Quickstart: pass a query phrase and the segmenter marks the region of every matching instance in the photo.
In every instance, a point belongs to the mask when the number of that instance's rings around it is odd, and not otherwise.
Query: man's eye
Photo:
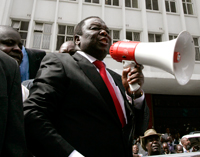
[[[93,27],[90,29],[95,30],[99,30],[101,28],[97,27]]]
[[[7,41],[3,41],[2,43],[9,46],[14,44],[15,43],[11,40],[5,40]]]

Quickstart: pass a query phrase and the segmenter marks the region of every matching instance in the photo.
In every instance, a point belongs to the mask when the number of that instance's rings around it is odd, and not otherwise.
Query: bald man
[[[181,140],[181,143],[183,147],[183,152],[186,153],[191,152],[190,148],[191,150],[191,143],[189,139],[185,137],[184,136]]]
[[[80,50],[74,43],[73,41],[66,41],[66,42],[62,44],[59,50],[59,53],[70,53],[68,54],[72,55],[78,50]]]

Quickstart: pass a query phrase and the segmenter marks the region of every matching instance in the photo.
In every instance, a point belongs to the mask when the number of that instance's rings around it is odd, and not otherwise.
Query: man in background
[[[62,44],[59,50],[59,53],[70,53],[68,54],[73,55],[76,51],[80,50],[78,46],[74,44],[74,41],[66,41],[66,42]]]
[[[179,144],[178,143],[175,147],[175,152],[178,153],[183,153],[183,146]]]
[[[21,38],[18,32],[13,29],[12,27],[8,26],[2,26],[1,24],[0,29],[0,83],[1,81],[0,90],[0,131],[0,156],[3,157],[7,156],[12,157],[20,156],[21,157],[25,157],[27,152],[25,138],[23,109],[22,100],[21,81],[20,76],[19,65],[23,56],[21,50],[22,43],[21,42]]]
[[[161,142],[160,140],[161,134],[157,133],[154,129],[149,129],[143,134],[145,135],[140,137],[142,147],[146,152],[147,150],[147,154],[146,154],[147,156],[156,155],[160,155],[161,153]]]
[[[191,144],[190,140],[188,138],[184,137],[182,138],[181,139],[181,143],[183,147],[183,152],[186,153],[187,153],[192,151]]]

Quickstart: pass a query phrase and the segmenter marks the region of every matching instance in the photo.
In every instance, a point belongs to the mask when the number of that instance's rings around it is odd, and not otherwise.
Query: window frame
[[[169,40],[172,40],[177,38],[178,37],[178,33],[177,35],[175,34],[169,34]]]
[[[22,20],[18,20],[12,19],[11,23],[11,27],[12,27],[18,31],[21,37],[21,41],[24,46],[26,47],[27,38],[28,34],[29,25],[29,21]],[[27,30],[22,30],[21,27],[23,22],[24,22],[28,23]],[[13,27],[14,20],[16,22],[18,22],[18,27]],[[26,33],[26,38],[24,39],[21,34],[22,33]]]
[[[167,7],[166,4],[167,1],[169,7],[169,11],[167,11],[167,9],[166,7],[166,11],[166,12],[171,13],[177,13],[177,9],[176,0],[165,0],[165,8],[166,6]],[[175,6],[175,11],[176,12],[172,11],[171,3],[174,2]]]
[[[90,3],[95,4],[100,4],[100,0],[98,0],[98,2],[99,3],[93,2],[97,0],[90,0],[90,2],[86,2],[86,0],[84,0],[84,3],[88,3],[92,4]]]
[[[137,4],[137,7],[133,6],[133,0],[125,0],[125,7],[128,8],[139,8],[139,5],[138,0],[135,0]],[[130,5],[131,6],[126,6],[126,1],[129,1]]]
[[[41,22],[35,22],[33,33],[34,37],[33,35],[33,41],[32,48],[34,48],[46,50],[50,50],[51,41],[52,31],[52,25],[51,23]],[[34,46],[35,44],[34,45],[36,35],[38,35],[41,34],[40,40],[39,47]],[[43,48],[43,47],[45,44],[45,37],[48,37],[49,35],[49,39],[48,48]],[[45,32],[45,25],[49,25],[51,26],[50,30],[51,28],[50,32]],[[42,25],[41,29],[36,29],[37,25],[38,24],[42,24]]]
[[[60,36],[64,37],[64,42],[63,43],[67,41],[73,41],[74,31],[75,25],[66,25],[58,24],[58,30],[59,28],[59,26],[65,26],[65,32],[64,33],[66,34],[59,34],[59,30],[57,32],[57,37],[56,46],[56,50],[57,52],[60,48],[60,47],[62,44],[59,46],[58,43],[58,36]],[[68,28],[69,27],[73,27],[73,33],[71,34],[67,34]],[[72,38],[72,40],[67,40],[67,36],[68,37]]]
[[[193,37],[193,40],[194,40],[194,47],[195,47],[195,61],[197,61],[200,62],[200,37]],[[195,40],[194,39],[198,39],[196,40],[198,45],[195,45]],[[199,52],[199,54],[197,54]],[[197,52],[197,51],[199,51]],[[198,50],[197,50],[198,49]]]
[[[157,2],[157,9],[154,9],[154,4],[153,6],[154,2],[153,3],[154,0],[145,0],[146,4],[146,9],[149,10],[155,11],[159,11],[159,0],[156,0]],[[151,6],[151,8],[149,8],[151,9],[147,8],[147,1],[149,1]]]
[[[114,2],[115,0],[110,0],[111,2],[111,4],[106,4],[106,0],[105,1],[105,5],[108,6],[113,6],[118,7],[119,5],[119,0],[117,0],[115,1],[118,1],[118,5],[114,5]]]
[[[114,42],[120,41],[120,30],[116,29],[109,29],[110,31],[109,36],[110,34],[111,40],[111,44],[116,43]],[[117,39],[118,38],[114,39],[113,37],[114,35],[114,31],[117,31],[119,34],[119,38]]]
[[[183,11],[185,15],[194,15],[194,4],[193,0],[191,0],[191,2],[186,1],[188,0],[182,0]],[[192,8],[192,14],[188,13],[189,11],[188,10],[188,6],[189,4]],[[185,7],[184,8],[184,6],[185,6]]]
[[[148,42],[162,42],[162,34],[150,33],[149,31],[148,36]],[[150,41],[150,40],[149,36],[152,35],[153,35],[154,39],[154,41]],[[156,39],[156,36],[160,36],[160,41],[156,41],[157,37]]]
[[[127,33],[131,33],[132,38],[133,39],[129,41],[141,41],[141,33],[136,31],[134,31],[126,30],[126,39],[129,40],[127,37]],[[135,38],[135,33],[138,33],[139,37],[139,40],[135,40],[136,36]]]

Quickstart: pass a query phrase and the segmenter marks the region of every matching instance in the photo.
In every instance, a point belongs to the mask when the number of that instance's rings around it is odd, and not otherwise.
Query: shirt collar
[[[97,59],[90,55],[82,51],[77,51],[76,53],[80,54],[81,55],[87,59],[92,63],[96,61]],[[103,62],[106,67],[105,61],[104,63],[104,59],[102,62]]]

